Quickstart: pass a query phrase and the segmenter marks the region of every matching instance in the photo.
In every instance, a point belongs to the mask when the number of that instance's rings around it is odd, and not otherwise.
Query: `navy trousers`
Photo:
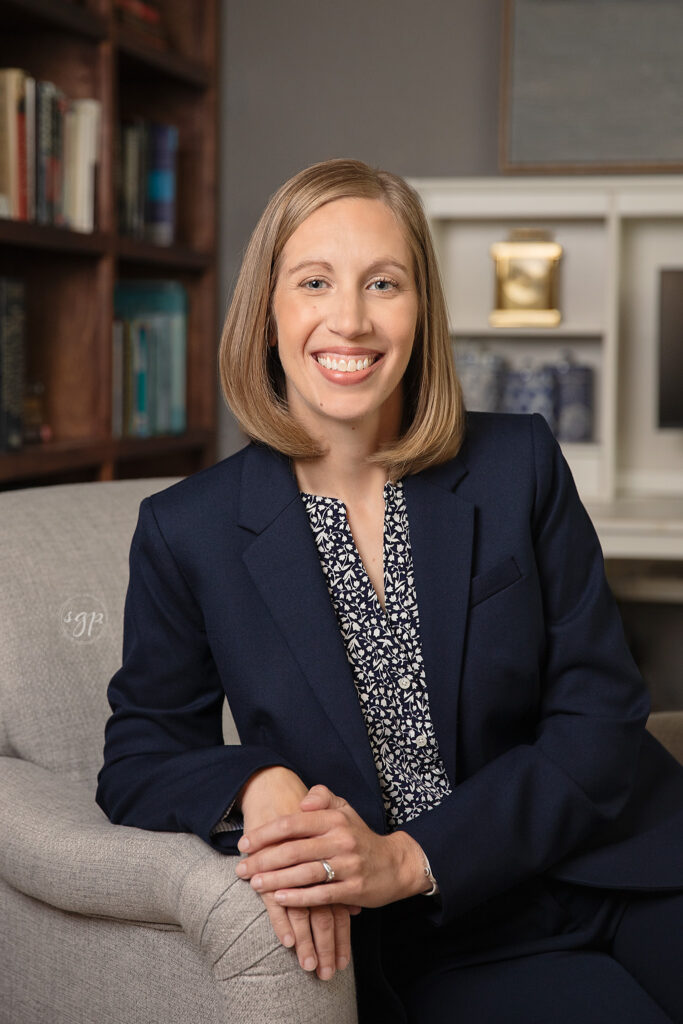
[[[611,1024],[683,1024],[683,893],[657,894],[607,892],[587,889],[548,880],[537,880],[444,930],[432,930],[415,908],[393,909],[384,926],[383,959],[384,969],[406,1010],[410,1024]]]

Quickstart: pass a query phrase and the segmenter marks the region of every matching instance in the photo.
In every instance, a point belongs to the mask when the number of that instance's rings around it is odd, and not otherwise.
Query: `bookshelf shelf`
[[[183,245],[161,246],[121,236],[116,239],[115,247],[120,265],[134,265],[157,266],[161,269],[170,269],[180,271],[201,271],[207,269],[212,263],[214,258],[213,254],[201,253]]]
[[[55,29],[96,41],[107,39],[107,20],[94,12],[67,0],[56,2],[52,0],[0,0],[0,18],[6,29],[37,27]]]
[[[101,255],[108,249],[108,236],[100,232],[87,233],[74,231],[64,228],[8,219],[0,219],[0,244],[28,249],[40,249],[58,252],[88,255]]]
[[[161,456],[200,451],[212,443],[213,431],[194,429],[183,434],[145,438],[105,439],[82,441],[54,441],[43,444],[27,445],[20,451],[8,453],[0,459],[0,482],[5,484],[30,478],[32,482],[41,478],[79,469],[91,469],[91,478],[99,478],[101,466],[115,464],[131,460],[142,461],[157,459]],[[150,466],[149,476],[157,475]]]
[[[0,278],[16,278],[23,282],[25,370],[35,413],[51,429],[52,441],[25,444],[18,451],[0,451],[0,490],[44,484],[145,476],[185,475],[209,465],[215,460],[218,323],[216,259],[218,0],[165,0],[160,5],[164,47],[157,50],[136,28],[120,23],[115,0],[0,0],[0,67],[21,67],[36,83],[50,82],[71,101],[97,99],[100,112],[95,193],[95,231],[88,233],[31,221],[0,218]],[[121,429],[121,348],[113,330],[117,281],[136,282],[167,282],[186,295],[182,349],[175,335],[174,364],[186,370],[175,378],[174,409],[183,410],[183,396],[176,383],[184,380],[184,433],[112,436],[112,423]],[[164,246],[118,234],[119,200],[117,194],[118,122],[133,118],[178,128],[174,244]],[[163,430],[167,422],[158,410],[148,429]],[[155,369],[171,365],[159,342],[160,362]],[[141,425],[126,419],[126,430],[141,432]],[[165,369],[161,388],[169,388]],[[167,400],[161,390],[154,401]]]

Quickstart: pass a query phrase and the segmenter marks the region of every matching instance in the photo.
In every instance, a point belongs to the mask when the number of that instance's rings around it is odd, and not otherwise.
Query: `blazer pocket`
[[[522,575],[514,557],[511,556],[490,569],[478,575],[471,580],[470,591],[470,608],[486,600],[517,581]]]

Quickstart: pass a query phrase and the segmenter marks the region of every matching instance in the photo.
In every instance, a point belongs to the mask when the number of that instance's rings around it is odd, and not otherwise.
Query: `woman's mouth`
[[[354,373],[359,371],[368,369],[378,358],[377,354],[367,356],[345,357],[337,355],[332,355],[324,353],[319,353],[315,357],[318,364],[329,370],[345,373]]]

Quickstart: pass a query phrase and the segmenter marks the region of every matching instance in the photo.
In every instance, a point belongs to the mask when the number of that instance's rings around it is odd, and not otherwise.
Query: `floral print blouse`
[[[301,493],[310,521],[326,581],[349,660],[380,783],[388,828],[394,829],[440,803],[450,790],[431,719],[420,640],[419,619],[403,485],[387,483],[384,489],[385,507],[383,549],[386,612],[382,607],[357,550],[346,515],[346,507],[340,499]]]

